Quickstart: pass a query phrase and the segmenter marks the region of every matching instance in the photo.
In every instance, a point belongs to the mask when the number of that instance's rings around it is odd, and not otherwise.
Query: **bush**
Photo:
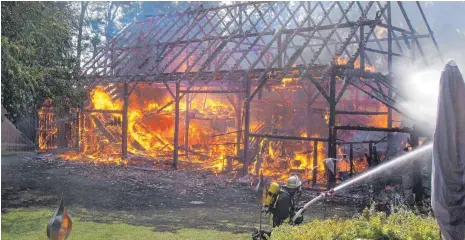
[[[319,239],[323,240],[330,239],[346,240],[353,239],[385,239],[432,240],[440,239],[440,235],[439,228],[435,219],[431,216],[425,216],[417,215],[413,212],[404,208],[398,208],[389,216],[382,212],[375,212],[374,209],[365,209],[360,217],[356,217],[352,219],[345,219],[335,218],[324,220],[314,220],[313,222],[299,226],[282,226],[274,230],[272,234],[272,239],[279,240],[298,240]]]

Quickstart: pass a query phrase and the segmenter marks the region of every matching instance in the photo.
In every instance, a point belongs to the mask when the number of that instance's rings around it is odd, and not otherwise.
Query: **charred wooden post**
[[[329,122],[328,145],[328,158],[336,158],[336,151],[337,153],[336,146],[335,129],[336,107],[336,76],[334,72],[332,72],[330,78],[330,87],[329,102],[328,100],[329,106]],[[335,175],[336,171],[334,171],[334,175],[331,171],[327,171],[327,188],[329,189],[335,186],[336,182],[336,177]],[[334,160],[334,165],[336,169],[336,163]]]
[[[236,96],[236,100],[235,117],[237,134],[236,137],[236,155],[237,159],[241,159],[242,158],[241,149],[242,128],[242,117],[241,110],[242,108],[240,102],[241,104],[242,100],[241,94],[237,94]]]
[[[393,60],[392,55],[393,57],[392,46],[392,21],[391,6],[391,2],[388,2],[387,9],[387,14],[388,34],[388,73],[392,75]],[[387,128],[392,128],[392,109],[388,107],[388,113],[387,111],[388,116],[387,121]],[[388,146],[391,146],[392,142],[392,133],[387,133],[387,142]],[[393,93],[391,89],[389,87],[388,92],[388,97],[391,98],[393,97]]]
[[[124,160],[127,158],[127,154],[128,146],[127,148],[128,138],[128,117],[129,97],[129,85],[126,81],[124,84],[123,104],[122,119],[122,160]]]
[[[180,89],[180,83],[176,81],[175,87],[176,85],[175,100],[175,118],[174,135],[173,146],[174,144],[173,151],[173,167],[176,171],[178,166],[179,145],[179,117]]]
[[[333,144],[333,150],[332,157],[333,155],[336,160],[337,156],[337,129],[333,128],[333,135],[332,140],[334,141]],[[337,174],[337,162],[333,162],[335,163],[334,166],[334,173]]]
[[[189,150],[189,128],[190,118],[189,114],[190,106],[190,95],[188,92],[186,95],[186,102],[185,121],[185,128],[184,141],[185,157],[188,158]]]
[[[344,144],[339,144],[340,141],[337,141],[338,137],[338,133],[337,128],[334,128],[333,134],[334,142],[333,157],[334,155],[336,159],[338,157],[342,158],[345,154],[344,153],[344,149],[341,149],[341,153],[343,154],[339,154],[338,148],[342,145]]]
[[[353,154],[353,144],[349,144],[349,150],[350,148],[349,153],[350,169],[350,175],[353,176],[354,172]]]
[[[422,164],[421,159],[414,159],[413,161],[412,168],[413,166],[412,177],[413,182],[412,185],[412,191],[415,197],[415,203],[420,206],[423,199],[423,190],[421,174]],[[412,133],[410,135],[410,144],[412,148],[412,150],[416,149],[419,145],[419,134],[418,129],[415,129],[415,125],[414,124]]]
[[[369,159],[367,159],[369,163],[369,165],[370,167],[374,165],[373,156],[373,143],[371,140],[369,143],[369,150],[368,148],[369,152],[368,155]]]
[[[374,166],[378,165],[379,163],[379,157],[377,152],[377,148],[376,145],[373,145],[372,150],[373,158],[373,162]]]
[[[251,100],[250,97],[251,87],[251,83],[250,78],[247,77],[245,82],[246,86],[246,96],[244,104],[245,111],[244,112],[245,115],[244,120],[244,144],[243,165],[243,174],[246,175],[248,174],[249,158],[248,160],[249,143],[250,123],[250,104]]]
[[[318,143],[319,143],[316,139],[313,143],[313,163],[312,180],[312,187],[314,187],[317,182],[318,164]]]

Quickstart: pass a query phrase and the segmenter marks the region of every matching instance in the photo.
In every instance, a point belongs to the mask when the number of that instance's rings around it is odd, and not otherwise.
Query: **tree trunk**
[[[85,14],[88,4],[88,2],[83,2],[85,1],[81,2],[81,10],[78,28],[77,50],[77,59],[76,68],[79,69],[80,69],[81,58],[82,46],[82,35],[84,19]]]

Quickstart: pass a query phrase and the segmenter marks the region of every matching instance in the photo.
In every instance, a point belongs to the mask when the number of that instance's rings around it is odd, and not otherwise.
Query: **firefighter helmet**
[[[289,177],[288,180],[286,187],[290,189],[295,189],[300,187],[301,186],[301,182],[297,175],[293,175]]]

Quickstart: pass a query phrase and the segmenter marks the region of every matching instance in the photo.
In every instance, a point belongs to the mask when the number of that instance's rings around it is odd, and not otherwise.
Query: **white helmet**
[[[300,187],[302,183],[297,175],[293,175],[289,177],[288,180],[287,184],[284,186],[290,189],[295,189]]]

